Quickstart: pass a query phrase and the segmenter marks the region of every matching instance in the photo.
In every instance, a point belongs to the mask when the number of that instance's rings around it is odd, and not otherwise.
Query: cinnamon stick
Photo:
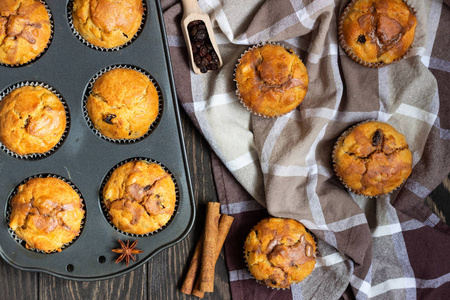
[[[203,245],[204,235],[204,230],[197,244],[187,273],[181,289],[181,292],[185,294],[189,295],[193,292],[194,284],[200,269],[200,264]]]
[[[214,274],[215,264],[214,260],[217,244],[218,228],[218,224],[220,213],[220,203],[216,202],[208,202],[207,207],[206,219],[205,224],[205,231],[202,255],[200,274],[200,290],[204,292],[214,292]]]
[[[214,267],[216,263],[220,254],[222,248],[234,219],[234,217],[229,216],[223,213],[220,217],[218,229],[218,233],[217,242],[216,252],[214,258]],[[192,295],[194,295],[200,298],[204,298],[204,291],[200,291],[200,278],[197,278],[194,288],[192,291]]]

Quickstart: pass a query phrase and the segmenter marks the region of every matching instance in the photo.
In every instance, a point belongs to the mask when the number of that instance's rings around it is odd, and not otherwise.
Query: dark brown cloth
[[[412,51],[401,62],[379,69],[366,68],[351,61],[338,45],[337,20],[348,1],[331,0],[301,1],[231,1],[199,0],[200,7],[211,16],[224,63],[220,71],[196,76],[190,69],[180,27],[182,12],[180,2],[162,1],[178,98],[190,117],[208,141],[217,156],[214,160],[214,175],[223,212],[234,216],[235,220],[225,247],[233,299],[335,299],[341,297],[363,299],[371,298],[408,299],[424,298],[441,299],[450,293],[450,261],[447,254],[450,244],[450,229],[423,205],[423,200],[450,171],[450,108],[449,95],[450,69],[449,38],[450,18],[449,7],[441,1],[408,1],[417,11],[418,24]],[[355,195],[346,191],[333,174],[331,160],[332,148],[338,136],[350,126],[368,119],[376,119],[391,124],[405,135],[413,154],[413,173],[404,185],[391,194],[373,199]],[[233,81],[234,67],[239,57],[251,45],[267,41],[277,42],[292,49],[301,56],[308,70],[310,81],[308,93],[303,103],[292,113],[276,119],[264,119],[252,115],[238,102]],[[319,254],[315,270],[303,282],[283,291],[273,290],[256,283],[247,270],[242,255],[243,240],[251,227],[267,215],[293,218],[303,223],[318,239]]]

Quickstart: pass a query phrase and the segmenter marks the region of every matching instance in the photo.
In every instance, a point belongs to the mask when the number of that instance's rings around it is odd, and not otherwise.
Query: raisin
[[[200,48],[199,51],[200,56],[202,57],[206,56],[208,52],[206,48],[206,46],[205,48],[204,46]]]
[[[214,52],[213,52],[210,54],[212,59],[211,58],[211,62],[217,62],[219,61],[218,58],[217,54]]]
[[[362,34],[358,36],[357,42],[363,44],[366,42],[366,38],[364,34],[363,36]]]
[[[207,68],[209,70],[216,70],[218,69],[218,65],[214,63],[212,63],[208,65]]]
[[[199,28],[195,26],[191,28],[193,29],[190,30],[190,34],[191,36],[195,36],[197,33],[198,29],[196,28]]]
[[[206,31],[202,30],[198,30],[195,36],[195,39],[196,37],[197,41],[201,41],[205,40],[207,36]]]
[[[373,146],[377,146],[381,144],[382,144],[384,136],[383,131],[379,129],[377,129],[373,135],[372,138],[372,144]]]
[[[109,114],[102,120],[105,122],[109,124],[113,124],[112,121],[112,119],[116,118],[116,115],[114,114]]]
[[[200,66],[202,67],[206,67],[208,64],[209,63],[207,59],[206,58],[202,58]]]

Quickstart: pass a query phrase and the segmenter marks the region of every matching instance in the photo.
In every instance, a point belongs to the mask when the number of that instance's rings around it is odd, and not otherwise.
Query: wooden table
[[[181,109],[183,129],[191,174],[194,195],[197,205],[197,217],[193,228],[187,238],[170,248],[165,250],[158,254],[142,267],[130,273],[113,279],[93,282],[80,282],[61,279],[47,274],[21,271],[12,267],[0,258],[0,299],[25,299],[29,300],[36,299],[156,299],[199,299],[193,296],[187,296],[179,292],[183,277],[187,271],[189,260],[192,255],[197,240],[201,232],[204,221],[205,201],[217,201],[210,163],[210,153],[208,145]],[[223,252],[216,264],[215,293],[206,293],[204,299],[231,299],[228,275],[223,255]],[[438,214],[449,223],[450,219],[450,203],[446,201],[430,201],[428,196],[426,203],[437,203]],[[431,194],[433,200],[442,198],[444,191],[440,191],[442,185]]]

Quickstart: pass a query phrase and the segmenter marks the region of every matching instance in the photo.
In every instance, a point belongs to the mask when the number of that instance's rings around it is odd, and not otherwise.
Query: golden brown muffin
[[[337,141],[333,155],[334,167],[336,174],[350,190],[357,194],[361,194],[370,197],[389,193],[401,185],[407,179],[411,172],[412,168],[412,155],[404,136],[394,128],[388,124],[375,121],[371,121],[359,125],[345,132]]]
[[[300,282],[312,272],[315,266],[315,262],[316,244],[311,234],[307,232],[304,226],[296,220],[270,217],[259,222],[250,232],[245,240],[244,249],[244,254],[247,265],[250,271],[257,281],[269,287],[282,289],[289,288],[291,284]]]
[[[51,28],[50,19],[44,4],[37,0],[2,0],[0,3],[0,62],[9,65],[20,65],[28,62],[40,55],[46,48],[49,42],[51,35]]]
[[[117,68],[107,72],[98,78],[94,84],[93,88],[86,105],[89,116],[95,128],[99,130],[103,135],[113,139],[135,139],[140,137],[147,133],[151,124],[154,122],[158,115],[159,99],[157,91],[154,85],[147,76],[137,71],[128,69]]]
[[[25,241],[27,248],[37,249],[47,252],[55,251],[60,251],[63,246],[71,241],[80,234],[81,225],[84,214],[82,200],[74,189],[67,183],[60,179],[51,177],[45,178],[34,178],[19,186],[17,193],[12,199],[10,204],[12,209],[9,226],[19,238]]]
[[[175,185],[170,175],[158,164],[140,160],[126,163],[113,171],[103,190],[103,198],[105,206],[108,212],[112,223],[119,229],[125,232],[133,234],[146,234],[157,230],[163,227],[171,218],[175,208],[176,198]]]
[[[66,128],[66,112],[63,105],[56,95],[49,90],[39,86],[24,86],[14,90],[5,97],[0,103],[0,142],[10,150],[20,155],[25,155],[35,153],[44,153],[52,149],[60,140]]]
[[[144,11],[142,0],[74,0],[72,13],[73,19],[73,25],[80,35],[88,42],[96,46],[106,48],[113,48],[124,44],[131,40],[140,28]]]
[[[417,20],[411,8],[401,0],[355,0],[350,3],[348,7],[341,16],[339,27],[339,36],[342,47],[351,58],[362,65],[373,67],[379,67],[400,60],[404,56],[411,46],[413,41]]]
[[[235,79],[237,84],[238,94],[242,103],[252,112],[258,115],[268,117],[275,117],[283,115],[295,109],[303,100],[307,92],[309,79],[306,68],[298,56],[290,50],[278,45],[267,44],[246,52],[241,58],[236,68]]]

